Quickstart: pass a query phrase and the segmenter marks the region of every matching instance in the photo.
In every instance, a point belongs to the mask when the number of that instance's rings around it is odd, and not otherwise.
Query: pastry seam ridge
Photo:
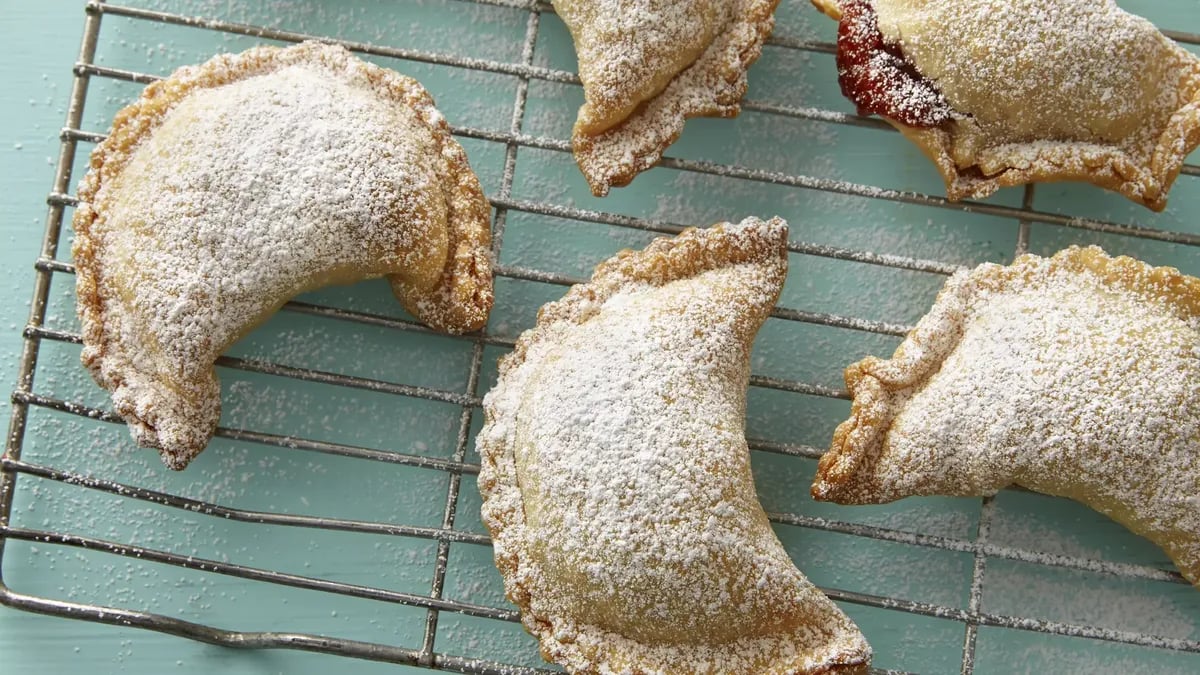
[[[988,263],[954,274],[939,293],[929,313],[910,332],[889,360],[869,356],[845,369],[845,381],[852,398],[851,416],[836,428],[830,448],[819,460],[818,470],[810,492],[814,499],[845,504],[873,504],[890,502],[902,495],[890,494],[886,485],[876,479],[869,469],[886,440],[886,435],[897,411],[884,399],[927,382],[957,347],[966,319],[962,311],[972,294],[998,289],[1005,281],[1051,273],[1060,268],[1091,275],[1107,286],[1136,294],[1145,302],[1157,303],[1184,319],[1200,317],[1200,279],[1189,277],[1173,267],[1156,267],[1127,256],[1111,257],[1098,246],[1071,246],[1048,258],[1030,254],[1021,255],[1009,266]],[[1154,289],[1148,296],[1146,288]]]
[[[747,70],[760,57],[763,44],[774,27],[774,11],[780,0],[740,0],[747,9],[735,12],[735,19],[724,29],[695,62],[676,75],[662,91],[640,104],[628,118],[599,134],[584,134],[573,130],[572,145],[578,164],[595,196],[606,196],[611,188],[627,185],[640,173],[657,165],[667,148],[679,138],[688,119],[703,116],[734,117],[740,113],[740,102],[748,87]]]
[[[137,369],[117,336],[110,336],[106,328],[106,300],[100,296],[104,278],[97,260],[104,243],[92,230],[101,214],[93,206],[103,187],[118,176],[140,146],[178,104],[194,91],[222,86],[272,72],[299,63],[314,63],[334,73],[351,70],[361,73],[390,98],[410,106],[437,144],[439,178],[453,182],[453,188],[442,191],[447,200],[449,241],[444,272],[432,292],[439,301],[409,308],[432,327],[449,332],[475,330],[485,323],[493,300],[490,285],[490,208],[460,146],[451,137],[448,125],[424,87],[411,77],[356,59],[347,49],[326,43],[311,41],[288,47],[258,46],[237,54],[220,54],[203,63],[180,67],[168,76],[148,85],[137,99],[115,114],[110,134],[90,154],[88,171],[78,186],[78,207],[71,222],[76,234],[71,248],[76,270],[77,309],[84,344],[81,360],[99,385],[111,393],[117,412],[125,419],[139,445],[158,449],[169,466],[182,469],[208,442],[210,435],[195,433],[196,424],[180,424],[160,410],[162,396],[153,396],[155,402],[131,401],[130,392],[148,389],[182,387],[196,390],[217,387],[215,374],[182,382],[166,381]],[[202,406],[187,413],[190,417],[219,418],[221,406],[219,394],[204,397]],[[165,442],[160,426],[167,423],[187,437]]]
[[[552,335],[555,326],[583,324],[598,313],[606,300],[633,285],[660,286],[726,266],[748,264],[767,264],[778,268],[772,273],[785,274],[787,225],[778,218],[765,221],[750,217],[739,224],[721,223],[706,229],[689,228],[677,236],[656,239],[641,251],[624,250],[599,265],[591,281],[572,287],[563,299],[549,304],[540,311],[535,327],[522,333],[511,354],[501,358],[499,383],[484,399],[486,423],[477,440],[481,463],[479,487],[483,496],[482,518],[493,538],[497,566],[503,576],[507,598],[519,607],[522,625],[539,640],[540,653],[549,661],[569,664],[569,673],[613,673],[608,664],[589,654],[578,644],[616,640],[641,646],[648,653],[670,650],[684,658],[686,645],[647,645],[592,625],[566,622],[534,613],[532,599],[537,590],[529,585],[518,542],[524,525],[523,500],[505,431],[514,421],[497,413],[497,399],[514,395],[505,376],[521,367],[531,346]],[[823,663],[807,668],[803,662],[790,661],[772,674],[865,673],[871,650],[860,640],[828,654]],[[744,638],[709,649],[734,651]],[[618,672],[646,675],[660,671],[637,668]]]

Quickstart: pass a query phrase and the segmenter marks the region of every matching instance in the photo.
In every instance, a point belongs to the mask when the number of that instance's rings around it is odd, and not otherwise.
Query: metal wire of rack
[[[511,347],[512,339],[483,333],[459,337],[473,344],[466,390],[452,391],[397,383],[251,359],[224,357],[217,363],[227,368],[448,403],[461,407],[452,457],[447,459],[222,427],[217,436],[268,445],[447,472],[450,480],[440,528],[241,509],[83,475],[21,459],[30,409],[43,408],[118,424],[123,421],[110,411],[36,393],[33,383],[43,342],[80,343],[78,334],[44,326],[52,278],[74,273],[73,265],[57,260],[65,208],[76,205],[69,188],[79,142],[98,143],[105,135],[82,129],[82,111],[92,77],[149,83],[157,76],[102,66],[94,62],[103,17],[116,16],[288,42],[315,39],[341,44],[354,52],[515,76],[518,82],[508,130],[453,127],[456,136],[504,144],[505,152],[500,190],[488,196],[494,208],[493,251],[498,262],[510,211],[668,234],[683,230],[685,225],[513,198],[512,188],[519,150],[528,149],[571,152],[568,140],[531,136],[523,132],[529,83],[535,80],[578,85],[576,74],[534,65],[534,49],[543,13],[554,12],[550,4],[533,0],[459,0],[528,11],[525,36],[519,62],[505,62],[334,39],[290,31],[87,0],[84,28],[52,191],[41,253],[35,265],[34,295],[21,358],[8,441],[0,465],[0,563],[8,539],[80,548],[261,582],[406,605],[426,610],[422,644],[419,650],[313,634],[232,631],[152,613],[52,599],[23,593],[0,582],[0,603],[32,612],[147,629],[230,647],[296,649],[466,673],[524,674],[553,672],[436,651],[439,616],[444,612],[511,622],[519,620],[515,611],[443,598],[451,545],[489,546],[488,536],[455,529],[462,476],[478,473],[479,466],[466,461],[470,424],[480,405],[480,382],[485,346]],[[12,508],[20,474],[163,506],[242,522],[425,539],[437,542],[434,578],[427,594],[406,593],[200,558],[52,530],[12,526]],[[1154,567],[1033,551],[988,542],[993,499],[985,498],[973,540],[939,536],[791,513],[769,513],[772,522],[971,555],[973,562],[967,610],[834,588],[821,589],[838,601],[960,622],[964,627],[961,673],[974,671],[976,638],[979,627],[998,627],[1200,654],[1200,641],[985,612],[981,610],[982,582],[990,558],[1186,585],[1179,573]],[[1100,220],[1083,219],[1032,209],[1034,187],[1027,187],[1021,207],[974,202],[950,202],[940,197],[805,175],[779,173],[742,166],[667,157],[661,165],[681,171],[1008,218],[1017,222],[1016,255],[1027,250],[1032,222],[1200,247],[1200,235]],[[940,275],[952,274],[959,266],[941,261],[792,241],[790,252]],[[904,336],[910,326],[854,317],[779,307],[775,318],[894,336]],[[893,131],[879,120],[832,111],[746,99],[744,109],[773,115]],[[431,332],[420,324],[390,317],[293,300],[284,310],[406,332]],[[849,398],[844,390],[795,380],[754,375],[750,386],[823,397]],[[530,268],[497,264],[496,276],[561,285],[581,280]],[[809,458],[819,457],[823,448],[752,439],[749,446],[757,451]],[[798,51],[832,52],[831,44],[775,37],[767,44]],[[1200,35],[1168,30],[1167,35],[1183,43],[1200,44]],[[1200,166],[1187,164],[1181,174],[1200,178]]]

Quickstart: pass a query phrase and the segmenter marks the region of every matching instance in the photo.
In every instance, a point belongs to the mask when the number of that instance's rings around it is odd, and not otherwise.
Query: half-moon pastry
[[[486,422],[478,440],[483,511],[509,598],[520,607],[524,627],[539,639],[544,657],[575,673],[865,673],[871,652],[854,624],[798,571],[774,534],[756,496],[743,429],[751,342],[778,298],[786,273],[786,224],[750,219],[657,240],[640,252],[625,251],[599,266],[589,283],[573,287],[564,299],[542,307],[536,327],[521,336],[512,354],[501,360],[499,384],[485,397]]]
[[[595,196],[605,196],[611,187],[627,185],[638,173],[654,166],[682,131],[687,118],[702,116],[734,117],[740,112],[739,103],[747,88],[746,71],[757,58],[774,25],[773,11],[779,0],[553,0],[555,10],[568,27],[575,43],[585,100],[578,114],[572,141],[576,159]]]
[[[74,218],[78,309],[82,322],[83,362],[111,398],[139,444],[159,449],[166,465],[180,470],[206,446],[220,416],[219,385],[212,365],[222,351],[298,293],[329,284],[389,275],[396,295],[411,313],[434,328],[457,333],[482,327],[491,307],[489,206],[463,152],[425,90],[413,79],[358,60],[341,47],[307,43],[288,48],[261,47],[178,70],[167,79],[148,85],[140,99],[117,114],[110,135],[92,153],[90,170],[79,188],[80,203]]]
[[[948,198],[986,197],[1000,187],[1059,180],[1088,181],[1160,212],[1188,154],[1200,144],[1200,59],[1161,34],[1150,22],[1121,10],[1110,0],[812,0],[816,6],[839,22],[837,63],[842,90],[864,113],[880,114],[932,159],[946,181]]]
[[[884,503],[910,495],[986,496],[1013,484],[1048,494],[1073,498],[1107,515],[1162,547],[1188,580],[1200,583],[1200,280],[1166,267],[1155,268],[1127,257],[1111,258],[1098,248],[1069,248],[1048,259],[1026,254],[1009,267],[987,264],[951,277],[933,307],[887,361],[869,357],[845,370],[846,383],[853,397],[851,417],[837,428],[830,451],[822,457],[812,492],[814,498],[848,504]]]

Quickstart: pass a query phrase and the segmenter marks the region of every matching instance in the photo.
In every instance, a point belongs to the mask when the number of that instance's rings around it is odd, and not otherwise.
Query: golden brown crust
[[[774,260],[786,243],[786,229],[780,229],[777,238],[742,237],[724,236],[725,224],[717,224],[707,229],[690,228],[673,237],[659,237],[642,250],[625,249],[598,265],[588,283],[572,286],[562,299],[548,303],[539,309],[537,322],[534,328],[523,333],[511,353],[500,359],[500,376],[520,365],[528,348],[542,339],[552,324],[563,322],[580,325],[593,315],[605,301],[631,284],[641,283],[659,286],[678,280],[694,277],[705,271],[724,266]],[[767,222],[772,225],[783,223],[777,218]]]
[[[1139,96],[1153,102],[1158,109],[1145,114],[1141,127],[1120,137],[1104,134],[1061,137],[1050,134],[1013,136],[1002,129],[1007,120],[988,122],[968,105],[964,107],[946,94],[958,118],[932,128],[912,127],[889,118],[883,118],[910,140],[933,162],[945,181],[947,196],[952,201],[971,198],[985,198],[1001,188],[1042,182],[1073,181],[1086,182],[1118,193],[1157,212],[1166,207],[1168,193],[1177,178],[1189,153],[1200,146],[1200,59],[1159,34],[1146,40],[1158,43],[1158,56],[1168,80],[1161,83],[1160,99],[1146,92]],[[1130,64],[1113,63],[1109,71],[1117,71],[1125,83],[1145,76],[1135,62]],[[836,21],[843,15],[837,0],[811,0],[818,9]],[[986,54],[994,46],[984,45],[974,51]],[[1035,63],[1040,56],[1031,52],[1026,59]],[[1003,48],[1016,50],[1024,48],[1015,43]],[[1107,107],[1098,103],[1093,107],[1103,112]],[[956,40],[966,42],[967,30]],[[994,87],[1002,87],[1007,83],[998,80]],[[1148,33],[1154,29],[1141,21]],[[1132,18],[1128,13],[1120,12],[1121,17]],[[1097,89],[1110,85],[1096,83]]]
[[[1169,191],[1180,173],[1187,154],[1200,145],[1200,88],[1193,102],[1176,112],[1158,140],[1148,163],[1140,162],[1121,148],[1083,144],[1065,144],[1037,153],[1020,166],[1006,166],[995,173],[985,173],[977,166],[960,168],[952,157],[956,142],[953,132],[943,128],[925,129],[910,127],[889,119],[884,119],[916,145],[935,165],[945,181],[947,197],[952,201],[986,198],[1001,188],[1037,183],[1067,181],[1086,182],[1117,193],[1154,211],[1165,210]]]
[[[763,44],[772,31],[777,0],[734,0],[733,19],[730,26],[718,32],[713,42],[697,61],[677,75],[663,91],[639,105],[625,121],[599,134],[585,133],[577,123],[572,140],[575,157],[594,195],[605,196],[611,188],[629,184],[637,174],[656,165],[665,151],[681,134],[687,119],[702,116],[733,118],[740,112],[740,101],[747,89],[747,69],[760,57]]]
[[[216,88],[299,64],[323,67],[334,75],[348,69],[364,79],[380,97],[416,111],[414,122],[428,127],[438,161],[434,163],[445,198],[447,258],[442,272],[406,280],[393,277],[394,293],[410,312],[436,329],[457,334],[483,327],[493,302],[490,266],[490,208],[460,146],[455,142],[429,94],[415,80],[357,59],[341,48],[310,42],[287,48],[260,47],[235,55],[220,55],[201,65],[185,67],[146,87],[139,99],[116,114],[110,134],[91,154],[89,171],[79,186],[79,205],[72,221],[75,232],[73,252],[77,273],[77,310],[81,319],[84,348],[82,360],[101,386],[114,393],[116,411],[127,420],[138,444],[158,448],[169,466],[180,470],[207,444],[220,415],[219,389],[214,376],[172,377],[170,381],[147,379],[120,346],[123,337],[115,333],[111,313],[122,311],[116,298],[105,297],[117,288],[103,264],[105,241],[97,229],[105,223],[105,191],[116,183],[137,152],[174,108],[196,91]],[[156,388],[157,403],[116,395],[120,392]],[[331,276],[330,281],[353,282],[345,271]]]
[[[311,60],[334,68],[338,67],[316,43],[305,43],[289,48],[259,47],[237,55],[220,55],[203,65],[182,67],[167,78],[149,84],[137,101],[117,112],[109,136],[92,151],[88,172],[78,189],[80,205],[71,221],[76,234],[73,251],[79,280],[77,294],[84,323],[98,330],[104,322],[87,320],[101,310],[101,301],[97,294],[102,271],[97,268],[91,226],[99,214],[91,207],[98,192],[121,172],[140,143],[158,126],[164,116],[193,90],[212,88],[272,71],[289,64]],[[404,306],[432,327],[453,334],[481,329],[486,323],[493,301],[492,279],[490,267],[490,207],[461,147],[450,134],[449,127],[442,118],[435,128],[434,137],[450,171],[442,179],[453,185],[448,218],[450,241],[445,271],[435,290],[410,288],[397,278],[392,286]],[[364,71],[381,92],[400,103],[418,109],[435,108],[433,99],[416,80],[365,62]],[[92,342],[100,344],[100,335],[94,334]]]
[[[931,312],[910,332],[889,361],[870,356],[846,368],[845,381],[852,398],[851,416],[836,428],[829,451],[821,457],[811,493],[815,499],[846,504],[872,504],[889,502],[903,495],[896,494],[871,470],[899,411],[891,398],[907,391],[918,391],[941,367],[962,336],[962,325]],[[1061,270],[1093,276],[1110,288],[1131,292],[1186,321],[1200,316],[1200,279],[1185,275],[1173,267],[1154,267],[1127,256],[1111,257],[1094,245],[1086,248],[1070,247],[1053,256],[1046,267],[1036,255],[1021,256],[1011,266],[983,265],[970,272],[960,272],[954,279],[970,279],[978,288],[1001,291],[1016,281]],[[935,308],[946,303],[949,294],[963,294],[962,284],[948,283],[935,302]]]
[[[564,625],[556,617],[539,614],[537,597],[547,592],[535,585],[541,575],[533,570],[538,564],[524,558],[526,547],[518,541],[524,535],[526,506],[513,460],[515,451],[505,431],[517,422],[511,417],[511,402],[501,406],[495,399],[506,382],[514,379],[532,352],[563,338],[562,329],[584,324],[598,315],[607,299],[639,287],[659,287],[711,271],[751,263],[765,267],[777,288],[782,285],[786,268],[786,230],[779,221],[758,224],[751,230],[732,231],[727,223],[704,230],[688,229],[676,237],[657,239],[641,251],[623,251],[598,266],[590,282],[572,287],[563,299],[546,305],[539,312],[536,326],[519,337],[513,352],[500,360],[500,384],[485,400],[487,423],[477,439],[482,463],[479,486],[484,498],[483,519],[493,537],[496,564],[504,579],[507,597],[520,608],[523,626],[538,639],[542,655],[548,661],[561,663],[572,673],[630,673],[689,672],[686,661],[694,656],[685,645],[653,645],[574,620]],[[833,643],[834,635],[839,640],[819,663],[803,666],[805,659],[795,648],[790,655],[777,653],[765,663],[735,665],[738,651],[727,645],[693,646],[692,651],[721,655],[722,672],[763,672],[772,675],[792,675],[826,673],[866,673],[871,650],[842,615],[843,624],[811,627]],[[772,303],[745,308],[753,327],[743,327],[750,340]],[[622,645],[614,655],[614,644]]]

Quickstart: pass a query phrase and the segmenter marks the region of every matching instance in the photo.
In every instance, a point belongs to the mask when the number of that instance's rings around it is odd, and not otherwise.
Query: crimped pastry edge
[[[622,122],[598,134],[585,134],[575,127],[572,137],[572,147],[578,165],[595,197],[605,197],[611,188],[628,185],[640,173],[657,165],[667,148],[678,140],[688,119],[696,117],[735,118],[740,112],[740,101],[748,89],[747,71],[761,55],[762,47],[774,27],[774,12],[780,0],[742,0],[748,5],[695,62],[675,76],[665,89],[641,104]],[[729,59],[722,57],[731,52],[736,54],[737,66],[731,69],[723,67]],[[705,95],[698,98],[694,95],[696,89],[705,89]],[[634,150],[627,149],[632,141],[638,141]]]
[[[1132,292],[1185,320],[1200,316],[1200,280],[1171,267],[1156,267],[1127,256],[1111,257],[1098,246],[1072,246],[1047,259],[1033,254],[1022,255],[1007,267],[988,262],[971,270],[958,272],[948,280],[927,316],[923,317],[887,361],[870,355],[846,368],[844,378],[852,398],[851,415],[835,429],[830,449],[821,458],[810,492],[814,499],[845,504],[880,504],[903,497],[876,480],[870,466],[881,450],[898,411],[888,404],[890,398],[907,390],[917,390],[940,369],[941,365],[957,347],[964,330],[963,322],[952,317],[962,313],[934,312],[936,308],[951,303],[962,306],[977,289],[1000,291],[1012,280],[1062,270],[1091,275],[1113,289]]]
[[[448,124],[435,107],[433,99],[415,79],[357,59],[346,48],[310,40],[290,47],[259,46],[236,54],[219,54],[205,63],[181,67],[165,78],[149,84],[135,101],[116,113],[110,133],[91,153],[88,172],[78,185],[78,204],[71,223],[76,235],[71,248],[76,269],[76,300],[84,348],[80,360],[100,386],[115,395],[126,379],[140,377],[114,345],[120,338],[105,333],[105,301],[100,292],[104,277],[98,260],[103,243],[91,230],[102,214],[94,208],[94,201],[103,186],[120,174],[140,144],[146,140],[179,102],[195,90],[217,87],[300,63],[319,64],[333,71],[355,67],[377,85],[380,92],[413,109],[429,128],[449,171],[443,178],[454,184],[448,204],[448,250],[445,270],[436,289],[424,289],[425,296],[433,292],[438,301],[422,308],[413,302],[418,291],[393,282],[393,290],[404,305],[433,327],[453,334],[475,330],[485,325],[493,302],[490,254],[490,207],[461,147],[450,135]],[[213,427],[204,433],[196,432],[167,448],[158,432],[153,411],[136,411],[131,405],[116,403],[138,445],[157,449],[169,468],[181,470],[208,444],[220,414],[220,397],[204,392],[211,400],[201,411]]]
[[[778,260],[780,265],[786,265],[787,224],[777,218],[766,221],[750,218],[740,223],[762,231],[760,236],[750,236],[745,229],[729,234],[730,223],[721,223],[706,229],[689,228],[675,237],[658,238],[641,251],[624,250],[597,266],[591,281],[572,287],[562,299],[542,306],[535,327],[521,334],[512,352],[500,360],[498,385],[484,398],[485,424],[476,441],[482,464],[478,483],[483,499],[482,518],[493,538],[496,564],[504,581],[507,598],[519,607],[523,627],[538,640],[543,658],[551,662],[589,663],[585,668],[569,671],[579,673],[617,673],[585,653],[571,636],[562,636],[549,618],[536,615],[531,606],[533,590],[522,584],[522,563],[510,538],[516,538],[524,517],[514,509],[501,511],[488,505],[503,502],[523,503],[516,477],[501,461],[512,455],[512,449],[491,434],[489,427],[513,423],[498,416],[493,398],[506,395],[506,377],[524,364],[530,347],[552,337],[556,327],[584,324],[599,312],[605,300],[633,285],[660,286],[728,265]],[[773,671],[775,675],[866,675],[871,654],[864,641],[863,650],[840,654],[818,668]],[[658,671],[639,670],[618,672],[643,675]],[[602,638],[604,632],[596,627],[583,626]]]
[[[1200,88],[1196,88],[1188,101],[1173,113],[1157,139],[1146,166],[1115,145],[1067,142],[1049,149],[1024,168],[1012,166],[989,176],[976,167],[959,168],[950,153],[953,146],[952,133],[942,128],[925,129],[908,126],[884,116],[880,117],[902,133],[935,165],[945,184],[948,199],[952,201],[986,198],[1001,188],[1037,183],[1068,181],[1085,182],[1117,193],[1156,212],[1162,212],[1167,204],[1168,194],[1181,171],[1187,156],[1200,145]],[[840,21],[842,13],[838,0],[810,0],[817,9],[835,21]],[[1200,61],[1193,56],[1194,69],[1200,74]]]

